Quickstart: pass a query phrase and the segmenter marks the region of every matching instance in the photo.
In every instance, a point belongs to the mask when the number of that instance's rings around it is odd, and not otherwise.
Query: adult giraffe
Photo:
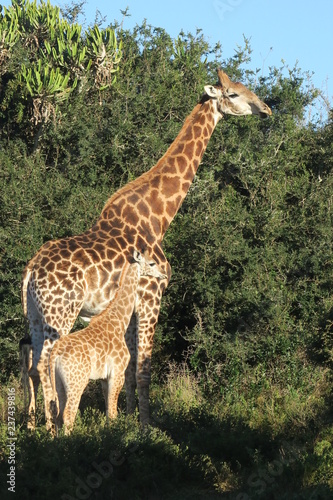
[[[127,412],[132,413],[135,408],[135,387],[138,392],[140,419],[143,424],[149,422],[149,392],[152,345],[162,295],[171,277],[171,268],[162,250],[161,243],[165,233],[187,194],[207,145],[215,127],[224,114],[240,116],[254,114],[264,118],[271,114],[271,109],[241,83],[233,83],[223,71],[218,70],[218,84],[205,86],[203,96],[185,121],[177,137],[157,164],[138,178],[121,188],[107,201],[97,222],[83,234],[48,242],[42,246],[25,268],[22,281],[22,300],[24,313],[28,318],[30,329],[32,354],[29,358],[29,427],[35,427],[35,410],[37,390],[40,382],[43,388],[47,428],[52,424],[49,410],[52,393],[48,373],[48,359],[54,340],[69,333],[78,315],[88,319],[105,309],[114,296],[125,262],[125,254],[133,253],[136,248],[147,248],[151,256],[158,264],[167,278],[159,281],[152,277],[141,277],[138,290],[139,299],[126,335],[131,358],[126,374]]]

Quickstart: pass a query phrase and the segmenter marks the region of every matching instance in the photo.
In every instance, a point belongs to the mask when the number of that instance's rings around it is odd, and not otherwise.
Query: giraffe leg
[[[138,339],[138,347],[137,370],[136,376],[139,405],[139,409],[140,421],[143,426],[149,424],[149,387],[151,379],[151,357],[153,342],[154,331],[149,334],[145,334],[144,339]]]
[[[108,396],[107,415],[107,419],[113,419],[117,417],[117,407],[119,395],[124,384],[125,378],[125,374],[122,370],[122,372],[115,372],[112,377],[108,378]]]
[[[52,415],[50,410],[53,394],[50,380],[49,371],[49,356],[53,346],[54,341],[60,337],[55,330],[48,326],[44,330],[45,339],[38,363],[37,368],[39,374],[40,380],[42,386],[44,399],[45,413],[46,426],[47,430],[52,430]]]
[[[40,381],[39,376],[37,370],[33,368],[33,351],[29,346],[29,351],[23,354],[27,358],[26,363],[22,363],[22,369],[25,373],[23,377],[24,382],[24,386],[28,388],[28,396],[29,400],[28,405],[28,417],[27,428],[34,431],[36,424],[36,402],[38,389]]]
[[[165,287],[165,283],[159,282],[157,287],[151,290],[149,283],[145,291],[145,300],[139,303],[137,310],[138,317],[137,346],[136,380],[138,393],[140,421],[143,426],[149,424],[149,387],[151,379],[151,358],[155,329],[158,319],[159,312],[162,293]]]
[[[51,401],[50,410],[52,415],[53,423],[54,428],[52,428],[53,434],[57,434],[59,429],[63,426],[63,414],[66,402],[67,397],[65,388],[61,378],[56,372],[56,401]]]
[[[69,357],[65,357],[60,360],[60,365],[56,366],[56,387],[58,400],[59,410],[56,423],[58,427],[64,426],[66,435],[70,434],[72,430],[82,394],[89,381],[89,376],[90,372],[89,367],[89,363],[87,363],[87,359],[82,361],[81,363],[73,364],[73,360]]]
[[[40,382],[39,374],[35,368],[31,367],[28,372],[29,378],[29,386],[28,384],[29,392],[29,397],[28,418],[27,428],[31,430],[34,430],[36,426],[36,413],[37,395]]]
[[[75,419],[78,409],[81,397],[83,390],[78,390],[76,387],[75,390],[70,390],[67,394],[67,399],[63,413],[62,417],[66,435],[70,434],[73,428]]]
[[[127,414],[133,414],[135,410],[136,406],[136,398],[135,394],[136,388],[136,373],[137,351],[137,318],[135,313],[132,316],[125,335],[125,339],[130,356],[129,362],[125,374],[126,402]]]
[[[28,309],[28,317],[31,340],[31,346],[28,354],[29,358],[27,369],[28,369],[28,393],[29,397],[28,410],[28,421],[27,425],[28,429],[34,430],[36,425],[36,413],[37,395],[40,382],[39,372],[38,371],[37,366],[42,349],[44,337],[43,334],[43,328],[41,316],[37,310],[29,294],[28,297],[27,303]]]
[[[117,415],[117,408],[119,395],[124,384],[125,379],[125,375],[126,369],[130,360],[130,354],[124,338],[122,338],[122,350],[119,350],[118,357],[113,370],[107,380],[108,397],[107,410],[107,419],[114,419]]]

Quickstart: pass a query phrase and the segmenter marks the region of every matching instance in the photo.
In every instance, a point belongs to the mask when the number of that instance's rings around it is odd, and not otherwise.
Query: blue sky
[[[195,34],[197,28],[201,28],[205,37],[214,45],[219,40],[222,45],[224,59],[232,56],[237,46],[243,44],[243,35],[251,39],[251,46],[253,50],[251,66],[258,68],[265,74],[270,66],[280,67],[282,58],[292,68],[297,61],[302,71],[314,72],[313,82],[333,103],[333,67],[332,63],[333,37],[332,21],[333,17],[333,0],[179,0],[168,0],[161,2],[154,0],[87,0],[85,8],[88,23],[94,20],[97,8],[111,23],[115,19],[121,22],[122,16],[120,9],[124,10],[128,5],[131,16],[124,19],[124,28],[130,28],[146,19],[148,23],[156,27],[163,27],[172,37],[176,37],[181,30]],[[63,5],[60,0],[58,5]]]
[[[93,23],[97,9],[106,17],[106,24],[123,19],[120,11],[128,7],[130,16],[124,19],[124,28],[131,28],[145,19],[151,26],[164,28],[172,37],[176,37],[181,30],[195,34],[197,28],[201,28],[206,39],[213,45],[221,41],[224,59],[232,56],[237,46],[243,44],[243,35],[250,38],[253,51],[251,67],[260,69],[263,74],[267,74],[269,66],[280,67],[282,58],[288,66],[293,67],[297,61],[302,71],[315,72],[312,79],[315,86],[323,91],[333,106],[333,69],[331,52],[333,48],[333,30],[331,25],[333,17],[333,0],[185,0],[166,0],[162,2],[155,0],[87,0],[84,8],[87,24]],[[70,4],[72,0],[51,0],[52,4],[62,6]],[[3,5],[10,5],[10,0],[4,0]]]

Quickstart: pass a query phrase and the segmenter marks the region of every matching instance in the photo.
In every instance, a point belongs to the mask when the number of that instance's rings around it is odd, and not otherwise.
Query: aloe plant
[[[18,24],[18,20],[16,16],[8,16],[6,7],[4,10],[4,15],[2,15],[2,6],[0,6],[0,70],[0,74],[6,72],[5,68],[1,69],[4,63],[9,57],[10,53],[10,49],[15,45],[19,38],[20,34]]]
[[[95,70],[95,84],[102,90],[113,84],[115,80],[115,78],[111,76],[117,71],[122,55],[122,50],[121,42],[118,47],[115,32],[109,28],[101,31],[96,25],[94,28],[89,28],[87,34],[87,52],[89,56],[88,68],[93,67]]]
[[[121,46],[118,46],[115,33],[111,28],[100,30],[97,26],[88,29],[86,33],[82,33],[82,27],[77,23],[71,23],[66,19],[62,18],[59,7],[51,5],[50,0],[37,2],[37,0],[12,0],[11,6],[0,11],[0,75],[6,73],[9,60],[16,46],[20,46],[26,54],[18,70],[10,76],[15,81],[14,85],[19,86],[21,95],[33,114],[36,107],[35,102],[44,102],[46,107],[52,106],[56,109],[58,104],[69,98],[72,92],[79,87],[80,91],[94,89],[101,91],[110,86],[115,80],[115,74],[118,69],[121,58]],[[34,117],[34,122],[39,123],[43,114],[37,113]]]
[[[59,66],[55,69],[43,64],[41,58],[37,63],[32,65],[28,68],[22,63],[21,72],[18,77],[20,81],[25,84],[28,91],[32,97],[40,97],[44,98],[56,96],[57,100],[61,100],[66,99],[67,95],[76,87],[77,81],[75,80],[69,87],[70,74],[68,73],[64,75],[61,72]]]

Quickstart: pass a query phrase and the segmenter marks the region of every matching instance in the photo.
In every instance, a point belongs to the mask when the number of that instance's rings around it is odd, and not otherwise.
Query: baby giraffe
[[[132,262],[127,262],[122,274],[119,287],[114,298],[104,311],[91,319],[89,326],[82,330],[62,337],[56,342],[51,352],[49,362],[50,374],[53,396],[51,403],[51,411],[56,428],[64,424],[66,434],[71,432],[82,394],[90,379],[103,379],[103,387],[105,394],[107,419],[116,417],[118,397],[124,383],[126,369],[130,359],[130,355],[125,340],[125,333],[135,308],[138,284],[141,276],[151,276],[161,279],[166,278],[154,261],[150,260],[146,253],[142,254],[138,251],[134,251]]]

